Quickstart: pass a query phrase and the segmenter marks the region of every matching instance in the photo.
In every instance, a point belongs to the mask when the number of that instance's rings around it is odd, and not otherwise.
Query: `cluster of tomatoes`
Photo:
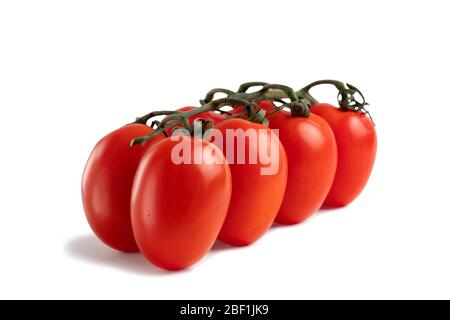
[[[198,107],[187,107],[172,111],[154,111],[110,133],[97,143],[88,161],[83,175],[82,188],[83,204],[88,221],[95,234],[108,246],[124,252],[140,252],[156,266],[169,270],[178,270],[189,267],[206,255],[217,239],[232,246],[246,246],[258,240],[275,222],[281,224],[294,224],[302,222],[323,207],[341,207],[350,203],[360,194],[369,178],[375,160],[377,140],[373,122],[365,107],[366,103],[360,91],[351,85],[332,80],[323,80],[312,83],[297,92],[286,86],[259,82],[242,84],[237,92],[224,89],[212,89]],[[247,140],[243,150],[245,155],[256,148],[255,144],[272,149],[267,151],[269,155],[275,149],[277,156],[272,161],[277,170],[268,174],[261,174],[267,165],[258,157],[251,164],[236,161],[238,150],[223,147],[236,141],[223,141],[219,144],[205,133],[213,128],[223,134],[224,139],[236,139],[225,134],[229,130],[254,130],[257,140]],[[211,160],[207,162],[177,163],[173,159],[174,150],[181,140],[190,147],[200,143],[202,156]],[[333,85],[338,91],[338,106],[318,102],[310,93],[310,89],[321,84]],[[199,137],[193,134],[194,120],[201,123],[203,135]],[[146,125],[154,116],[165,116],[162,120]],[[251,87],[260,86],[258,91],[248,92]],[[225,98],[215,99],[217,93],[225,94]]]

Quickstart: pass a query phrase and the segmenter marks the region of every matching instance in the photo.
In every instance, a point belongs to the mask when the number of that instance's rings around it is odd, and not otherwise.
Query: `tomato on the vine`
[[[279,129],[279,137],[286,151],[288,163],[288,177],[286,190],[282,204],[275,221],[282,224],[294,224],[304,221],[318,210],[322,205],[331,187],[336,172],[337,152],[334,134],[326,121],[317,115],[311,114],[307,117],[295,116],[290,112],[280,110],[268,116],[270,128]],[[270,113],[275,106],[271,101],[264,101],[259,104],[263,109]]]
[[[277,136],[266,126],[238,118],[234,118],[218,123],[215,127],[224,137],[223,144],[219,145],[228,159],[232,177],[232,195],[229,210],[218,238],[221,241],[236,246],[243,246],[251,244],[262,236],[271,226],[277,214],[283,199],[287,177],[287,161],[285,151]],[[261,154],[271,155],[270,163],[263,163]],[[249,161],[251,153],[256,154],[254,164]],[[270,166],[277,169],[272,172],[263,172]],[[241,138],[241,144],[238,139],[238,134]]]
[[[332,129],[336,139],[338,154],[338,160],[336,173],[333,184],[323,206],[334,207],[341,207],[346,205],[353,201],[362,191],[368,180],[374,164],[377,146],[377,140],[375,128],[370,118],[362,112],[346,111],[325,103],[318,103],[311,106],[311,111],[323,118],[328,122]]]
[[[148,260],[159,267],[170,270],[177,270],[189,267],[203,257],[213,245],[221,228],[229,206],[231,194],[231,176],[229,167],[223,154],[216,146],[200,138],[184,137],[173,137],[154,144],[144,155],[137,171],[132,193],[131,206],[131,213],[133,230],[139,249]],[[199,151],[202,161],[193,161],[190,151],[193,147],[194,153]],[[191,163],[182,163],[173,157],[186,157]]]
[[[374,164],[377,146],[376,132],[363,95],[356,87],[336,80],[318,80],[297,91],[285,85],[260,82],[246,82],[236,92],[221,88],[211,89],[197,107],[190,106],[174,110],[153,111],[139,118],[134,122],[110,133],[96,144],[87,162],[82,178],[82,200],[87,219],[94,233],[108,246],[123,252],[141,251],[145,258],[158,267],[169,270],[179,270],[189,267],[206,255],[216,240],[235,246],[245,246],[257,241],[274,223],[293,224],[304,221],[321,207],[339,207],[347,205],[361,193],[369,178]],[[309,92],[312,87],[333,84],[338,91],[339,108],[317,101]],[[150,127],[145,125],[151,118],[165,116],[162,121],[154,121]],[[248,93],[249,89],[257,86],[262,89]],[[214,99],[218,93],[225,94],[225,98]],[[228,112],[223,111],[226,106],[234,108]]]
[[[130,148],[130,141],[134,138],[148,134],[154,130],[143,124],[130,124],[116,130],[101,139],[94,148],[85,167],[82,180],[82,200],[87,219],[94,233],[107,245],[117,250],[125,252],[136,252],[138,249],[132,232],[130,214],[130,200],[133,181],[137,167],[146,149],[159,140],[164,138],[158,135],[144,148]]]

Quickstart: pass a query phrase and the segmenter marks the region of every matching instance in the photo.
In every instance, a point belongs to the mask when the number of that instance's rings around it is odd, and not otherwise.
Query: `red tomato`
[[[335,179],[328,195],[324,203],[325,206],[332,207],[341,207],[346,205],[353,201],[362,191],[368,180],[375,160],[377,145],[377,139],[375,129],[373,124],[367,116],[361,112],[344,111],[328,104],[320,103],[312,106],[311,111],[325,119],[331,127],[334,133],[336,139],[338,154],[338,161]]]
[[[132,185],[135,173],[141,158],[146,148],[156,141],[163,139],[159,135],[144,147],[130,147],[130,141],[134,138],[146,135],[153,130],[144,124],[130,124],[110,133],[98,142],[91,154],[85,168],[82,181],[82,198],[86,217],[94,233],[106,244],[114,249],[126,252],[137,252],[138,248],[133,236],[130,215],[130,202]]]
[[[140,250],[149,261],[159,267],[170,270],[177,270],[186,268],[197,262],[210,250],[216,239],[225,218],[229,205],[231,194],[231,179],[230,170],[223,154],[216,146],[204,140],[190,137],[178,137],[184,142],[179,142],[170,138],[153,145],[144,156],[138,169],[132,192],[131,208],[132,224],[135,237]],[[172,154],[181,143],[190,148],[194,145],[194,141],[202,147],[200,154],[209,163],[177,164],[173,160]]]
[[[271,226],[276,216],[282,202],[286,185],[287,175],[287,161],[285,151],[277,136],[269,129],[263,125],[236,118],[218,123],[214,128],[221,132],[224,137],[224,144],[220,147],[226,155],[230,166],[233,183],[232,196],[228,213],[218,239],[223,242],[236,246],[249,245],[261,237]],[[266,145],[272,141],[274,150],[278,152],[278,158],[274,152],[271,164],[277,170],[271,175],[263,175],[261,169],[270,166],[263,163],[261,157],[257,157],[254,164],[249,164],[250,152],[255,152],[259,148],[265,150],[260,150],[264,154],[268,153]],[[234,132],[240,130],[244,132],[249,129],[255,132],[256,140],[245,138],[245,145],[243,150],[238,149],[239,145],[238,140],[235,136],[227,136],[227,130]],[[245,164],[238,163],[239,152],[245,157]],[[227,149],[227,145],[232,146]]]
[[[193,116],[188,119],[188,120],[191,126],[195,120],[199,119],[203,119],[209,121],[213,121],[214,124],[219,123],[217,122],[223,121],[226,115],[225,114],[221,114],[217,112],[211,111],[207,111],[209,112],[204,112]],[[191,106],[187,106],[176,110],[179,111],[188,111],[199,108],[197,107]],[[174,128],[170,128],[166,131],[170,136],[172,132]],[[181,123],[179,126],[181,127]]]
[[[282,224],[293,224],[301,222],[308,218],[321,207],[331,187],[336,172],[337,156],[337,149],[334,134],[326,121],[317,115],[312,114],[308,117],[294,117],[288,112],[282,110],[274,113],[269,118],[270,128],[279,130],[279,137],[286,151],[288,163],[288,179],[284,199],[275,221]]]

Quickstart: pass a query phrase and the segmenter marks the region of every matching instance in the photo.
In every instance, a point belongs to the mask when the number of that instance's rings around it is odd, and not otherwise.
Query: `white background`
[[[450,26],[447,1],[160,1],[1,1],[0,9],[0,298],[304,298],[450,298],[450,278],[449,141],[450,135],[449,76],[450,70],[448,33]],[[363,194],[345,209],[320,212],[306,223],[291,227],[275,227],[258,242],[247,248],[233,250],[219,245],[200,263],[185,272],[168,273],[151,266],[139,255],[124,255],[108,249],[93,236],[85,219],[81,203],[80,184],[83,167],[93,146],[103,135],[149,111],[195,104],[212,87],[236,88],[240,82],[260,80],[291,85],[296,89],[321,78],[335,78],[354,84],[366,94],[377,126],[379,151],[372,177]],[[335,102],[333,90],[320,93],[323,100]]]

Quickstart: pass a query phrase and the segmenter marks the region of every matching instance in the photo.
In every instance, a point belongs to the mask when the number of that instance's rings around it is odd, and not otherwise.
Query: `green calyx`
[[[298,96],[310,101],[312,105],[319,102],[310,94],[310,90],[314,87],[321,85],[332,85],[338,90],[337,101],[338,99],[339,108],[344,111],[361,112],[368,115],[373,124],[373,119],[369,112],[366,108],[369,104],[365,101],[365,97],[359,89],[354,86],[350,84],[335,80],[320,80],[312,83],[303,88],[296,92]]]

